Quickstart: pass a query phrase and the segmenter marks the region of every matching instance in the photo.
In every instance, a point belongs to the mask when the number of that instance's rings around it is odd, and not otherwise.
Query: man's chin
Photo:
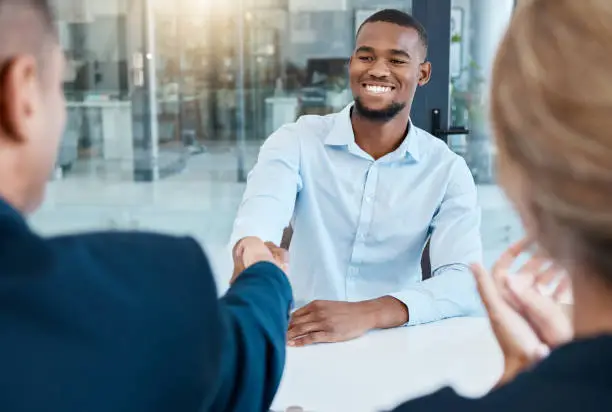
[[[385,104],[369,104],[358,97],[355,100],[355,109],[359,115],[370,120],[383,121],[389,121],[399,114],[407,105],[393,102],[388,102]]]
[[[364,96],[357,96],[354,100],[359,102],[361,105],[363,107],[373,111],[380,111],[384,110],[392,105],[393,105],[394,101],[387,96],[386,97],[380,96],[378,97],[370,95],[366,95]]]
[[[362,101],[360,106],[359,108],[365,110],[363,111],[372,112],[376,112],[381,113],[386,111],[390,107],[391,103],[383,104],[385,105],[379,104],[371,104],[365,103]]]

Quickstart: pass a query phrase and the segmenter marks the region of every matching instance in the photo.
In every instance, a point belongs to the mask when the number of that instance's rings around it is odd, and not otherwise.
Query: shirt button
[[[358,239],[360,240],[364,240],[366,239],[366,235],[365,233],[362,233],[358,234]]]
[[[368,203],[368,204],[372,202],[373,199],[372,196],[367,196],[365,199],[366,203]]]

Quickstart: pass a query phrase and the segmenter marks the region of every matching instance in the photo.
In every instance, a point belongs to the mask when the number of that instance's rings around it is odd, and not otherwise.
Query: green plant
[[[468,126],[475,131],[481,131],[485,128],[486,119],[485,94],[485,84],[486,80],[482,72],[482,69],[475,60],[470,59],[469,63],[461,68],[460,75],[456,77],[451,78],[451,119],[453,124]],[[451,38],[451,43],[460,43],[464,40],[460,34],[454,34]]]

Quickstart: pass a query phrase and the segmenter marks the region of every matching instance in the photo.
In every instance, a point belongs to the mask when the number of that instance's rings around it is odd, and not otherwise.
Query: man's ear
[[[420,65],[419,80],[418,84],[420,85],[418,86],[424,86],[429,83],[430,79],[431,79],[432,69],[431,63],[428,60]]]
[[[25,141],[29,134],[27,130],[28,126],[28,120],[34,113],[38,90],[37,85],[37,68],[36,59],[32,56],[17,56],[7,61],[0,70],[0,130],[2,130],[4,136],[10,138],[14,141],[19,142]]]

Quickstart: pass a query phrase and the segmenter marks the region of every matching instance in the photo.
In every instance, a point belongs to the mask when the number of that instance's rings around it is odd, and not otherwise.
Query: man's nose
[[[377,59],[370,68],[369,73],[372,77],[376,77],[381,78],[387,77],[390,75],[390,71],[388,66],[384,60],[382,59]]]

